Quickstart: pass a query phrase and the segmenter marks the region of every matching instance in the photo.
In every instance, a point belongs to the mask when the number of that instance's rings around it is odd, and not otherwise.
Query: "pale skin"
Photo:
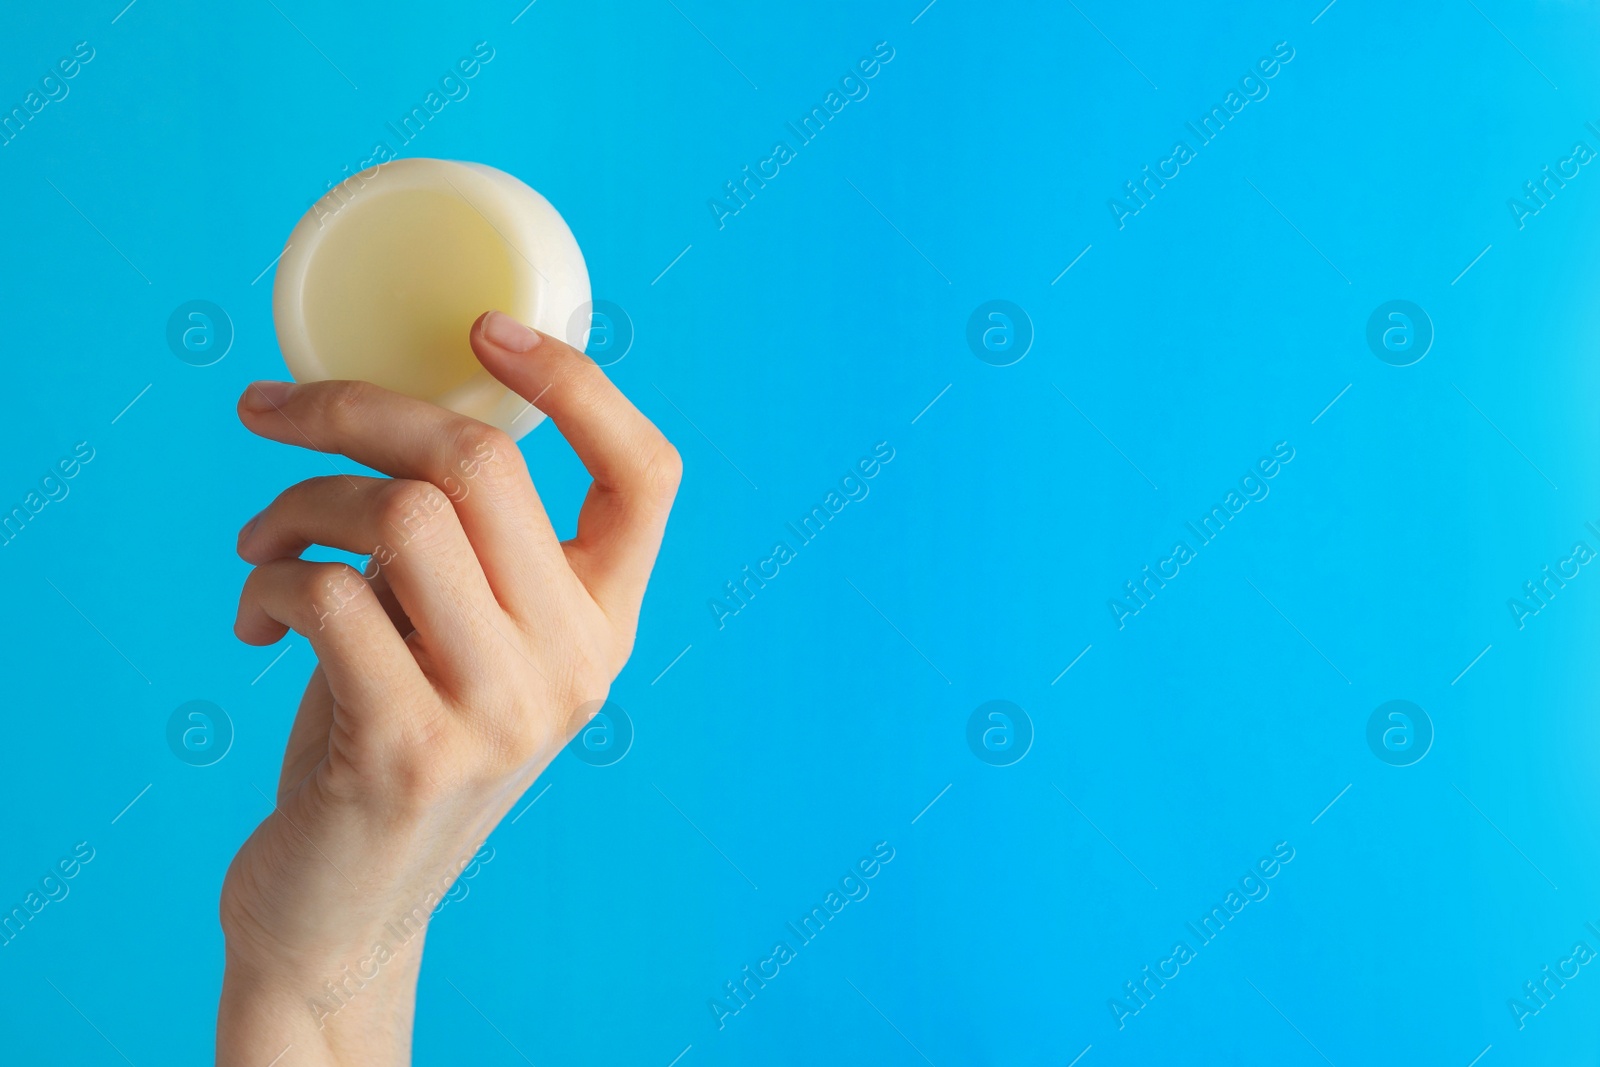
[[[495,311],[471,328],[471,346],[488,372],[549,415],[593,477],[573,540],[558,540],[515,442],[485,424],[362,382],[253,383],[239,400],[239,417],[250,431],[274,441],[346,456],[389,477],[328,475],[291,486],[240,532],[238,552],[254,569],[244,584],[234,631],[248,644],[271,645],[292,630],[310,641],[318,659],[290,733],[273,810],[246,841],[226,874],[220,908],[227,958],[216,1038],[220,1067],[263,1067],[290,1046],[279,1067],[407,1064],[427,915],[493,828],[603,701],[632,649],[640,606],[682,472],[678,453],[586,356]],[[365,576],[349,567],[298,558],[313,543],[374,556]]]

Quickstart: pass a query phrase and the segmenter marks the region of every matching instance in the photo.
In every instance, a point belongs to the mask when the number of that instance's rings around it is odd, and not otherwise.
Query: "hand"
[[[490,831],[601,703],[631,651],[640,606],[682,470],[677,452],[586,356],[492,311],[472,325],[470,345],[488,372],[549,415],[593,476],[573,541],[558,541],[515,442],[490,426],[362,382],[253,383],[239,400],[239,417],[250,431],[279,442],[345,455],[390,478],[330,475],[292,485],[239,533],[238,554],[255,567],[242,591],[235,631],[247,643],[269,646],[292,629],[310,641],[318,659],[290,734],[273,810],[244,844],[228,871],[220,902],[228,961],[218,1024],[218,1063],[262,1066],[292,1043],[295,1064],[407,1064],[414,992],[428,916]],[[312,543],[373,556],[365,577],[348,566],[298,558]]]

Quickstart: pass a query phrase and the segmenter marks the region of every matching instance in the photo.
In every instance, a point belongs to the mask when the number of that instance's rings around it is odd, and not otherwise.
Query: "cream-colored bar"
[[[477,362],[468,345],[468,327],[484,310],[497,309],[580,348],[589,325],[590,291],[585,261],[569,228],[548,201],[513,176],[483,165],[430,159],[400,159],[350,177],[317,202],[292,231],[278,265],[274,291],[274,320],[283,357],[294,380],[363,379],[485,421],[521,438],[545,416],[491,378]]]

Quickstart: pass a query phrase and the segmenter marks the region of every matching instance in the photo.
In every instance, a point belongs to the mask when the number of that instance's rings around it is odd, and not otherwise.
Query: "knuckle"
[[[451,451],[454,460],[487,462],[492,457],[497,456],[514,447],[508,434],[497,428],[476,420],[463,419],[454,432]]]
[[[408,743],[395,747],[386,762],[384,773],[388,789],[405,804],[412,806],[419,812],[433,811],[452,794],[455,783],[451,761],[439,759],[437,748]]]
[[[318,620],[350,609],[353,604],[358,603],[366,587],[365,581],[355,569],[344,563],[327,562],[315,564],[303,571],[300,579],[304,598]]]
[[[448,450],[449,468],[445,471],[443,480],[452,485],[503,469],[504,465],[520,454],[515,443],[506,432],[477,420],[463,419],[455,429]]]
[[[683,467],[681,456],[675,447],[657,431],[645,449],[641,481],[646,490],[656,499],[666,502],[672,501],[681,482]]]
[[[387,532],[412,537],[426,527],[431,519],[450,505],[440,489],[426,482],[397,479],[391,481],[380,489],[377,518]]]
[[[455,432],[453,444],[454,459],[483,459],[501,453],[511,446],[509,435],[500,430],[483,422],[468,419],[462,422]]]
[[[360,413],[369,404],[373,388],[369,383],[357,380],[339,380],[319,384],[315,404],[317,417],[336,429],[348,428],[354,425]]]

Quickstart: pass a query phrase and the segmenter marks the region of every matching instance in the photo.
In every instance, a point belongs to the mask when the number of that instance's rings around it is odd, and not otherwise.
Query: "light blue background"
[[[714,0],[346,5],[113,2],[14,9],[0,34],[0,105],[7,111],[80,39],[96,57],[0,156],[6,417],[0,424],[0,500],[8,511],[80,440],[96,457],[0,556],[8,603],[0,903],[8,910],[81,839],[97,856],[0,956],[0,1025],[15,1063],[207,1063],[223,958],[215,904],[228,858],[264,813],[310,651],[246,648],[233,638],[237,528],[287,483],[327,471],[323,459],[249,437],[232,409],[245,382],[284,374],[271,323],[269,265],[298,216],[481,40],[496,57],[405,153],[485,162],[519,175],[559,207],[585,250],[596,294],[629,310],[639,339],[610,375],[681,448],[688,469],[630,663],[613,690],[638,732],[625,760],[597,769],[564,754],[491,840],[496,856],[435,922],[421,979],[415,1054],[419,1064],[753,1063],[1124,1064],[1191,1062],[1530,1064],[1594,1059],[1600,976],[1587,966],[1520,1031],[1507,1002],[1600,924],[1595,648],[1600,580],[1588,567],[1520,631],[1505,603],[1600,521],[1595,405],[1600,172],[1589,166],[1519,231],[1506,201],[1600,122],[1596,5],[1586,0],[1193,4],[732,5]],[[1281,440],[1297,450],[1270,488],[1120,632],[1105,604]],[[897,850],[870,889],[720,1032],[707,1005],[880,840]],[[881,440],[897,451],[870,488],[720,632],[707,604]],[[1105,203],[1282,40],[1296,55],[1234,122],[1119,232]],[[883,40],[896,51],[869,89],[720,231],[706,203]],[[1270,888],[1120,1031],[1108,1004],[1280,840],[1297,850]],[[215,700],[236,724],[234,749],[209,769],[182,765],[165,746],[166,717],[189,699]],[[227,308],[238,340],[218,365],[187,367],[165,347],[167,314],[196,297]],[[1438,334],[1425,360],[1398,370],[1365,347],[1367,314],[1395,297],[1424,306]],[[967,315],[990,298],[1025,307],[1038,336],[1020,364],[991,368],[965,346]],[[990,698],[1026,708],[1037,738],[1020,764],[994,769],[965,747],[966,717]],[[1390,698],[1425,707],[1438,736],[1420,764],[1391,768],[1366,747],[1367,716]],[[522,443],[558,527],[570,533],[586,477],[551,426]]]

